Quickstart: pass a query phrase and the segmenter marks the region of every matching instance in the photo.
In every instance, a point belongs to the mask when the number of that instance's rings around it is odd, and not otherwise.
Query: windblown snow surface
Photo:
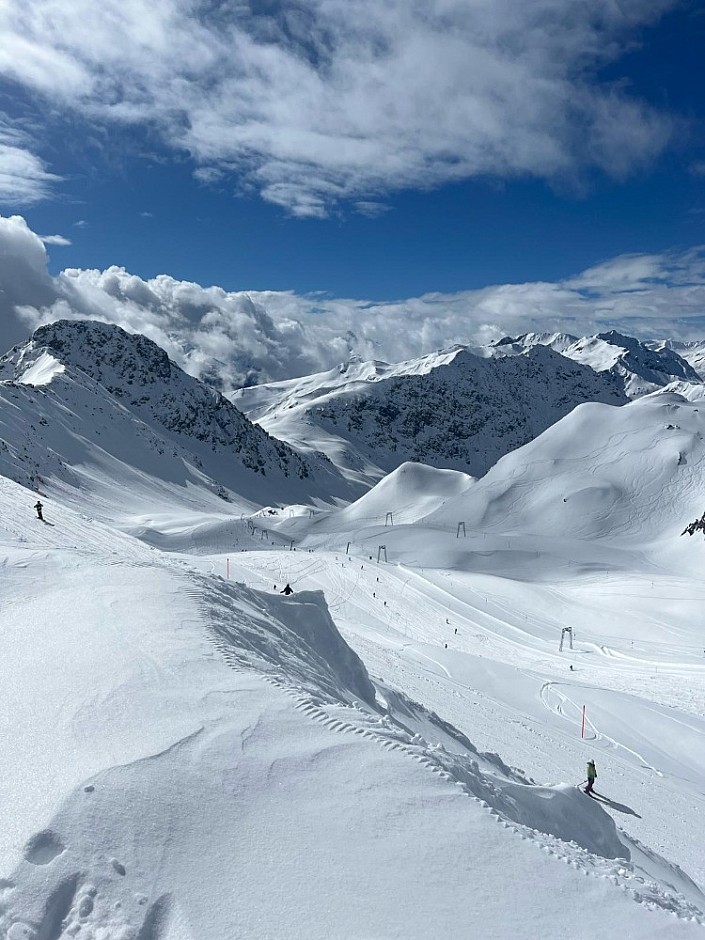
[[[705,509],[705,403],[669,393],[624,406],[582,405],[531,443],[503,458],[483,479],[406,463],[357,502],[341,510],[277,504],[245,516],[166,476],[157,510],[118,459],[89,462],[93,487],[67,483],[67,468],[39,465],[45,523],[31,511],[38,494],[6,476],[0,478],[0,556],[2,560],[0,773],[0,936],[12,940],[188,940],[460,938],[701,938],[705,916],[705,725],[704,540],[678,533]],[[589,799],[578,787],[588,758],[597,761],[599,798]],[[557,652],[562,626],[574,627],[574,650]],[[46,382],[56,370],[46,359],[34,368]],[[23,445],[32,462],[45,459],[29,438]],[[81,461],[94,445],[88,435],[81,440]],[[28,398],[20,393],[6,407],[24,408]],[[581,706],[588,707],[585,737],[580,736]],[[287,580],[296,590],[290,598],[279,593]]]

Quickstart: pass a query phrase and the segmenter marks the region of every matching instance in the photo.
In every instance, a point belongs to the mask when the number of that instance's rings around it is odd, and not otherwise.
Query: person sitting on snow
[[[279,592],[287,596],[294,593],[289,583],[287,583],[284,589]]]

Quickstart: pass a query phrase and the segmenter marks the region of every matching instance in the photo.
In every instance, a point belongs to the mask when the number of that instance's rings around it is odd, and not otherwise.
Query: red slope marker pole
[[[229,580],[230,576],[230,565],[229,558],[230,557],[226,558],[226,580]]]

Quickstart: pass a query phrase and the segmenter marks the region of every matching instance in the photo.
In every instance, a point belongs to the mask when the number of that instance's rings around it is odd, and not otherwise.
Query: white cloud
[[[6,217],[0,216],[0,320],[0,334],[3,350],[26,338],[28,331],[38,319],[40,310],[52,305],[57,300],[57,291],[54,283],[47,271],[47,256],[45,247],[40,238],[29,229],[24,219],[19,216]],[[27,318],[21,313],[25,305],[29,312]]]
[[[31,137],[23,129],[12,127],[4,115],[0,115],[0,200],[7,205],[20,206],[30,206],[50,196],[51,185],[59,181],[60,177],[49,172],[41,160],[33,151]]]
[[[360,214],[371,218],[375,218],[383,215],[390,210],[390,206],[381,202],[369,201],[357,201],[354,206],[356,211]]]
[[[246,382],[284,378],[333,367],[353,354],[391,361],[403,360],[456,343],[481,343],[529,331],[560,331],[583,335],[614,328],[644,339],[693,339],[705,337],[705,246],[666,254],[628,255],[610,259],[566,281],[498,285],[452,294],[436,294],[385,303],[317,296],[299,296],[290,292],[232,292],[178,280],[164,274],[146,281],[117,266],[104,271],[67,269],[55,278],[48,275],[46,248],[21,217],[0,218],[0,324],[0,349],[25,338],[39,324],[61,318],[102,320],[151,337],[190,373],[218,384],[225,390]]]
[[[72,244],[71,240],[59,234],[44,236],[40,236],[41,240],[45,245],[62,246],[69,246]]]
[[[196,179],[205,185],[212,185],[221,182],[226,174],[221,167],[205,166],[195,168],[193,175]]]
[[[200,0],[102,0],[6,0],[0,13],[0,72],[61,108],[75,109],[93,120],[152,124],[171,146],[191,153],[199,180],[209,183],[234,174],[240,186],[257,188],[265,198],[300,216],[323,216],[341,199],[369,205],[389,191],[407,187],[426,188],[478,175],[527,175],[550,180],[572,178],[591,167],[619,177],[656,154],[668,143],[670,119],[630,96],[622,85],[598,82],[598,67],[615,60],[634,42],[640,27],[653,22],[679,0],[453,0],[250,0],[222,5]]]

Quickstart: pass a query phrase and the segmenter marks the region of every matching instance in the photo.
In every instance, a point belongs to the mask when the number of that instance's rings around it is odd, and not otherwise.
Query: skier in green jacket
[[[594,760],[590,760],[587,765],[587,786],[584,791],[586,794],[590,794],[593,789],[594,783],[597,777],[597,773]]]

